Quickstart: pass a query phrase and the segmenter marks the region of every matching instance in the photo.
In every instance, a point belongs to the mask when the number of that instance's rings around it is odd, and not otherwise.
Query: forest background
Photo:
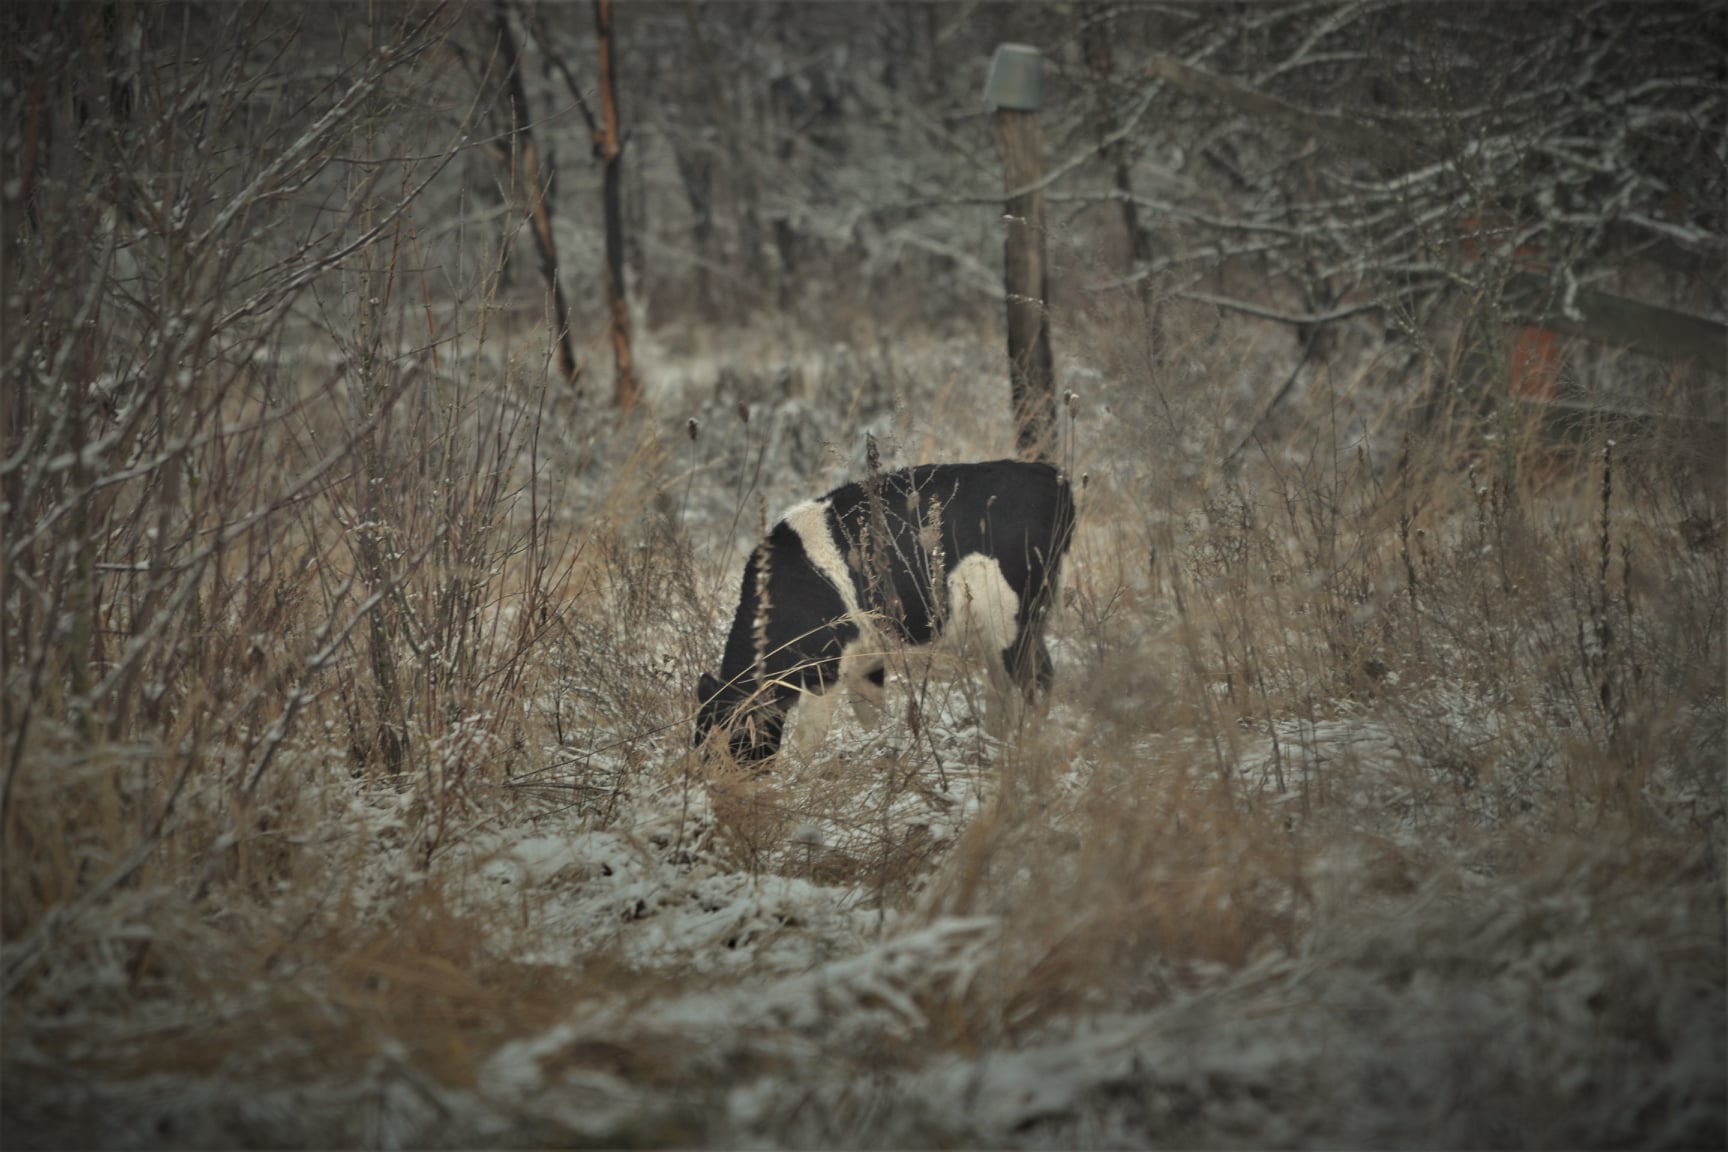
[[[1723,873],[1728,12],[1721,4],[505,3],[486,4],[9,4],[0,14],[0,372],[0,967],[5,989],[0,1125],[7,1146],[941,1145],[1722,1146],[1727,1139]],[[1081,520],[1052,637],[1058,684],[1049,712],[1000,741],[983,733],[984,681],[940,661],[895,654],[888,718],[753,776],[689,746],[696,675],[715,666],[747,549],[782,508],[863,474],[867,437],[889,465],[1013,455],[1003,245],[1017,227],[1042,245],[1055,457],[1081,489]],[[1000,115],[979,101],[993,51],[1014,41],[1042,54],[1042,179],[1005,188]]]

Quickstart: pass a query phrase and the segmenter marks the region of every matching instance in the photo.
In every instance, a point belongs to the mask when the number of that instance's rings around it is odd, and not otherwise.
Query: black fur
[[[993,558],[1018,599],[1014,640],[1001,656],[1009,676],[1029,696],[1048,687],[1052,669],[1041,635],[1074,523],[1074,506],[1067,480],[1050,465],[1004,460],[977,464],[926,465],[881,476],[874,505],[866,483],[846,484],[823,497],[825,526],[846,573],[827,573],[792,523],[782,519],[748,559],[718,678],[704,673],[698,688],[697,744],[718,726],[729,731],[729,748],[740,762],[767,759],[779,749],[789,706],[803,693],[823,693],[839,680],[841,655],[861,635],[832,576],[847,581],[854,601],[886,638],[917,646],[932,642],[950,611],[946,583],[933,585],[932,574],[953,571],[962,560],[978,554]],[[874,667],[865,676],[879,686],[882,672]],[[769,607],[762,620],[762,591]]]

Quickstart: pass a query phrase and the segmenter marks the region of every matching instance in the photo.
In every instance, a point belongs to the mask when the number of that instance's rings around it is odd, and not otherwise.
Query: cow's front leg
[[[834,705],[834,693],[824,690],[819,683],[814,691],[808,690],[800,694],[794,716],[792,738],[793,744],[799,755],[810,756],[819,749],[831,728]]]

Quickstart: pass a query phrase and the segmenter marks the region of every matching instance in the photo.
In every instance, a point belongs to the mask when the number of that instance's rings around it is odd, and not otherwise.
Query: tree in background
[[[1721,370],[1720,326],[1692,324],[1681,314],[1723,311],[1723,280],[1711,272],[1728,253],[1724,213],[1724,12],[1713,7],[1427,6],[1388,0],[1327,6],[1253,9],[1225,16],[1196,9],[1185,29],[1127,8],[1115,15],[1117,26],[1147,28],[1146,86],[1121,116],[1133,117],[1148,99],[1158,109],[1141,136],[1150,153],[1176,161],[1160,171],[1151,191],[1131,195],[1170,243],[1134,277],[1159,281],[1164,292],[1295,323],[1308,333],[1360,313],[1376,313],[1421,345],[1433,340],[1433,321],[1462,311],[1464,328],[1491,333],[1500,322],[1527,322]]]

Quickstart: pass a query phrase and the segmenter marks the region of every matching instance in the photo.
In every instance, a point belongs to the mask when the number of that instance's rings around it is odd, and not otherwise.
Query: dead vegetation
[[[895,464],[1004,455],[1013,436],[988,321],[817,346],[762,329],[726,332],[724,358],[644,345],[645,408],[626,420],[569,394],[534,318],[506,309],[494,261],[475,280],[435,285],[413,191],[455,147],[465,108],[405,116],[442,29],[435,18],[350,61],[317,100],[248,124],[261,146],[231,163],[158,125],[92,143],[89,165],[6,197],[30,221],[7,255],[0,655],[6,1146],[721,1144],[1721,1146],[1724,1137],[1725,515],[1719,425],[1657,417],[1576,420],[1564,439],[1501,394],[1464,407],[1460,361],[1352,329],[1284,400],[1267,401],[1292,359],[1284,331],[1187,302],[1099,297],[1065,314],[1063,465],[1086,481],[1063,607],[1052,625],[1056,703],[1006,741],[984,734],[985,683],[942,663],[894,662],[885,722],[868,732],[844,717],[824,748],[753,777],[689,748],[696,673],[713,665],[745,552],[769,516],[846,474],[871,431]],[[213,121],[244,119],[262,31],[235,16],[236,54],[188,63],[160,102],[214,92]],[[122,144],[186,157],[177,186],[140,183]],[[308,223],[306,188],[332,196]]]

